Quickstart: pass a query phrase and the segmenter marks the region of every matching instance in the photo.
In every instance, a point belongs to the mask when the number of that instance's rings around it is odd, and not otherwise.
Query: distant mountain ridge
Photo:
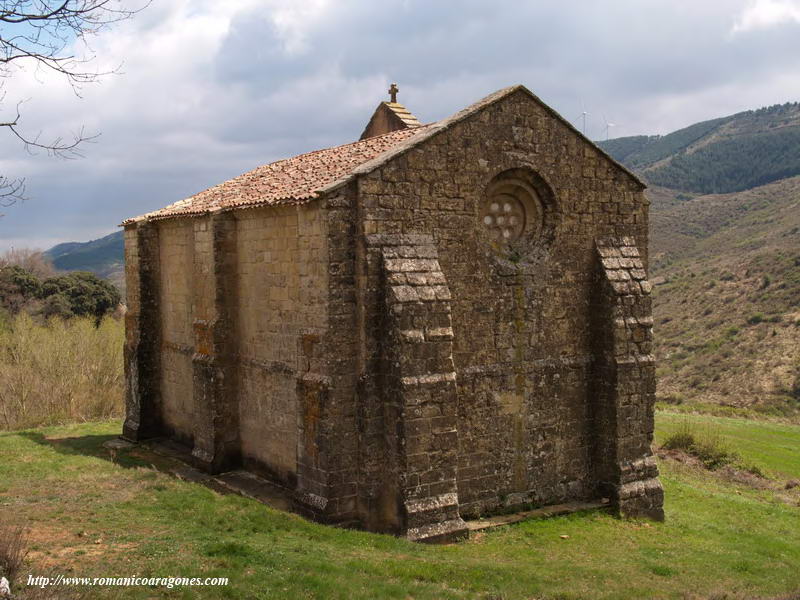
[[[620,162],[637,172],[648,183],[677,190],[706,194],[736,192],[763,185],[800,174],[800,103],[786,103],[701,122],[663,136],[632,136],[598,142],[599,146]]]
[[[58,244],[43,253],[51,259],[55,268],[61,271],[89,271],[109,280],[122,288],[124,284],[124,239],[122,231],[118,231],[104,237],[87,242],[70,242]]]

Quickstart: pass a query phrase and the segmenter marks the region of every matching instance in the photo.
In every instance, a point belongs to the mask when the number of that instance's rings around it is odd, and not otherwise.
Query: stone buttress
[[[432,238],[424,235],[367,235],[367,244],[380,292],[375,310],[382,313],[379,372],[376,376],[379,391],[373,398],[382,404],[383,433],[369,451],[382,453],[384,460],[383,466],[370,474],[378,480],[379,486],[364,486],[381,494],[382,520],[374,524],[380,529],[390,529],[413,540],[446,541],[466,536],[466,526],[459,514],[456,476],[458,444],[457,419],[456,415],[458,397],[453,359],[453,333],[451,320],[450,291],[438,261],[437,251]]]
[[[652,352],[652,325],[651,286],[647,279],[640,253],[632,236],[597,240],[598,277],[593,307],[595,351],[594,425],[595,429],[595,470],[601,493],[608,494],[619,515],[630,517],[646,517],[663,521],[663,492],[651,446],[653,436],[655,391],[655,361]]]
[[[239,464],[234,341],[236,334],[232,295],[236,289],[235,221],[230,213],[218,213],[192,223],[192,263],[185,266],[191,270],[195,284],[192,294],[194,343],[191,349],[193,412],[192,416],[191,455],[194,462],[205,471],[218,474]],[[159,231],[157,225],[145,221],[126,226],[126,251],[128,295],[128,310],[126,317],[125,363],[127,406],[123,435],[134,442],[164,435],[160,377],[162,346],[160,321],[163,308],[159,304],[160,275],[159,270]]]

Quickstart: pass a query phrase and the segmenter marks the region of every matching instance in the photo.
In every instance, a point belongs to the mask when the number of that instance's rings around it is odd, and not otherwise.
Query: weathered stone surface
[[[624,516],[643,517],[663,520],[663,494],[654,457],[651,452],[655,395],[655,366],[652,354],[652,318],[648,288],[638,286],[622,290],[613,285],[621,272],[635,273],[640,265],[621,259],[614,264],[607,256],[612,253],[624,256],[638,256],[635,240],[629,237],[611,237],[596,240],[599,270],[594,300],[596,351],[596,368],[593,386],[595,405],[595,461],[598,466],[599,484],[604,493],[610,496],[617,511]]]
[[[647,205],[641,184],[523,88],[493,95],[464,113],[430,126],[325,188],[316,199],[247,208],[229,208],[196,216],[134,220],[125,225],[129,305],[125,351],[127,413],[123,435],[131,440],[168,435],[189,447],[198,466],[212,472],[241,467],[268,478],[292,492],[296,510],[317,519],[429,540],[457,539],[465,530],[463,519],[533,504],[550,505],[608,497],[619,514],[663,518],[662,495],[651,453],[655,383],[650,286],[647,277]]]
[[[377,275],[385,282],[385,303],[384,334],[381,345],[384,368],[380,389],[381,401],[384,406],[384,439],[374,450],[387,456],[386,469],[383,474],[387,490],[392,490],[398,498],[384,500],[385,504],[396,506],[397,514],[388,516],[396,531],[414,540],[446,541],[464,537],[468,531],[459,514],[456,477],[457,469],[458,434],[455,420],[446,421],[439,418],[457,405],[458,393],[452,355],[453,336],[448,305],[439,301],[427,281],[437,279],[446,290],[446,278],[440,268],[432,237],[420,236],[417,244],[405,246],[391,245],[409,243],[400,237],[381,237],[379,246],[375,238],[367,240],[377,260],[379,249],[383,264]],[[407,284],[392,285],[392,273],[409,271],[409,262],[390,258],[398,251],[407,255],[425,255],[431,258],[415,260],[413,267],[419,277],[409,279]],[[419,329],[404,329],[410,323]],[[414,293],[397,293],[410,288]]]

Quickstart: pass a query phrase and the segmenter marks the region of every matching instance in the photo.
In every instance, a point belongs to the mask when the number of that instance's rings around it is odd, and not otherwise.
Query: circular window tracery
[[[541,230],[543,218],[542,204],[537,193],[530,185],[516,178],[501,178],[490,185],[487,190],[480,214],[480,223],[490,242],[496,246],[519,241],[533,241]]]
[[[507,193],[501,193],[493,197],[484,207],[482,221],[491,238],[498,241],[505,241],[510,242],[519,239],[525,228],[526,213],[525,208],[519,198]]]

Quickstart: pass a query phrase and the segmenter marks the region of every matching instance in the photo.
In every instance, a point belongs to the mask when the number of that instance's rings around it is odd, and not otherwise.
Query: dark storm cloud
[[[800,80],[796,58],[800,50],[800,9],[790,0],[618,0],[574,2],[500,0],[400,1],[389,4],[356,0],[346,1],[177,0],[153,6],[147,14],[113,32],[98,46],[112,63],[125,59],[124,74],[86,91],[80,101],[58,86],[23,83],[19,93],[31,98],[29,122],[45,131],[61,131],[85,124],[104,133],[83,160],[66,163],[26,155],[9,139],[0,139],[0,170],[27,175],[32,199],[0,219],[0,244],[87,238],[111,231],[122,218],[157,208],[270,160],[355,139],[391,81],[400,83],[400,99],[424,121],[440,119],[500,87],[522,82],[576,124],[583,109],[588,110],[587,133],[596,139],[605,136],[605,118],[619,124],[610,134],[664,133],[696,121],[800,97]]]

